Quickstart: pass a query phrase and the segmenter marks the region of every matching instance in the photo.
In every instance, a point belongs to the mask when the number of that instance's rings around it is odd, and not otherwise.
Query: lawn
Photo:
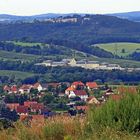
[[[15,76],[16,79],[24,79],[28,77],[34,76],[34,74],[33,73],[25,72],[16,71],[6,70],[0,70],[0,76],[9,76],[7,77]]]
[[[114,54],[118,54],[116,55],[121,56],[125,57],[131,54],[136,51],[136,52],[140,52],[140,43],[129,43],[125,42],[123,43],[114,43],[100,44],[96,44],[97,46],[101,48]]]

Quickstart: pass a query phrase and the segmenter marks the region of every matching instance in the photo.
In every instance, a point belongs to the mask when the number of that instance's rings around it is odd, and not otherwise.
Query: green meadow
[[[0,76],[6,76],[10,77],[13,76],[17,79],[24,79],[28,77],[34,76],[34,74],[33,73],[25,72],[16,71],[6,70],[0,70]]]
[[[140,43],[130,43],[125,42],[121,43],[112,43],[100,44],[96,44],[97,46],[103,49],[112,53],[113,54],[117,54],[119,56],[126,57],[133,53],[134,52],[140,52]]]

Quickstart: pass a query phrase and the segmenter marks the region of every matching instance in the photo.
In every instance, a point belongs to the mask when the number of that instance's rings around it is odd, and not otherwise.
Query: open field
[[[19,53],[4,51],[0,50],[0,57],[1,59],[10,60],[17,60],[30,61],[40,58],[41,57],[37,55],[27,54]]]
[[[114,43],[100,44],[96,44],[97,46],[103,49],[112,53],[112,54],[116,54],[116,52],[118,56],[120,56],[125,57],[131,54],[136,51],[136,52],[140,52],[140,43],[129,43],[125,42],[123,43]]]
[[[8,43],[12,43],[16,45],[22,46],[26,46],[30,47],[33,46],[42,45],[42,43],[31,43],[27,42],[15,41],[5,41]]]
[[[4,70],[0,70],[0,76],[9,76],[7,77],[15,76],[16,79],[24,79],[28,77],[30,77],[34,75],[33,73],[24,72],[16,71]]]

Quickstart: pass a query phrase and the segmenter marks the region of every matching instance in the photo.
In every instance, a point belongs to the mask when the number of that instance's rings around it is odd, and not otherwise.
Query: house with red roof
[[[11,87],[7,85],[6,84],[3,88],[4,91],[8,93],[18,93],[18,90],[17,85],[12,85]]]
[[[80,81],[75,81],[77,82],[73,82],[71,85],[71,87],[77,89],[77,88],[82,89],[84,89],[84,85],[85,87],[84,83],[83,83]]]
[[[22,94],[26,93],[30,93],[30,89],[31,90],[33,86],[31,85],[27,85],[26,84],[22,85],[19,89],[19,92]]]
[[[68,87],[65,91],[66,96],[67,95],[72,94],[75,89],[74,87]]]
[[[87,81],[86,86],[88,90],[98,89],[98,86],[96,82],[88,82]]]
[[[25,101],[24,104],[25,107],[26,105],[29,109],[31,106],[31,105],[36,104],[38,103],[35,101]]]
[[[17,107],[20,106],[19,103],[9,103],[5,105],[12,111],[15,110],[17,110]]]
[[[11,90],[11,88],[7,85],[6,84],[3,88],[3,91],[9,93]]]
[[[33,88],[38,90],[39,92],[43,90],[43,88],[41,84],[39,83],[35,83],[33,86]]]
[[[27,106],[20,105],[19,107],[18,105],[16,111],[18,115],[28,115],[29,111]]]
[[[74,92],[75,96],[77,96],[81,98],[81,100],[82,100],[86,101],[88,97],[87,92],[86,94],[85,90],[75,90]]]
[[[34,113],[41,114],[44,109],[45,108],[43,104],[39,103],[35,104],[31,104],[30,109],[31,112]]]
[[[72,87],[69,87],[65,92],[65,93],[68,97],[69,98],[73,98],[77,96],[81,98],[81,100],[82,100],[86,101],[88,97],[87,93],[83,90],[76,90]]]
[[[16,85],[13,85],[11,88],[11,92],[14,93],[18,93],[18,89]]]
[[[87,103],[89,104],[93,104],[97,105],[101,103],[97,100],[98,99],[93,96],[91,96],[87,98]]]

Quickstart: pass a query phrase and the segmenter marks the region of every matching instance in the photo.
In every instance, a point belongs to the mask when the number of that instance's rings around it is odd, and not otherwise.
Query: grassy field
[[[34,75],[33,73],[24,72],[16,71],[4,70],[0,70],[0,76],[9,76],[7,77],[15,76],[16,79],[24,79],[28,77],[30,77]]]
[[[26,42],[14,41],[5,41],[8,43],[12,43],[19,46],[28,46],[29,47],[33,46],[42,45],[42,43],[32,43]]]
[[[30,61],[40,58],[40,56],[36,55],[27,54],[19,53],[4,51],[0,50],[0,57],[1,59],[10,60],[19,60],[26,61]]]
[[[118,56],[122,56],[125,57],[131,54],[136,51],[139,52],[140,52],[140,43],[127,43],[123,42],[125,43],[114,43],[100,44],[96,44],[97,46],[101,48],[114,54],[118,53],[117,54]]]

